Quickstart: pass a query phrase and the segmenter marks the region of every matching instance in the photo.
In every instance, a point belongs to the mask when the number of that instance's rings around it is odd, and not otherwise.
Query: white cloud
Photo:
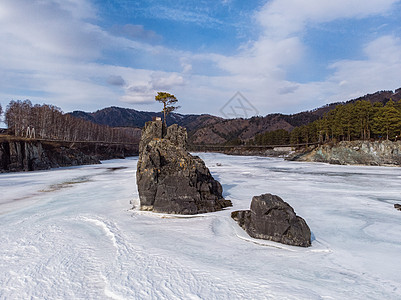
[[[124,79],[119,75],[110,75],[107,80],[107,84],[108,83],[111,85],[118,86],[122,86],[126,85],[126,83]]]
[[[132,86],[127,89],[126,92],[120,99],[123,102],[134,104],[150,104],[153,100],[154,102],[155,91],[148,85],[143,85],[139,86]]]
[[[46,1],[30,0],[1,0],[0,5],[0,70],[0,97],[5,100],[30,98],[34,102],[48,102],[56,104],[66,110],[71,110],[79,108],[93,110],[103,106],[118,105],[118,99],[125,94],[124,81],[130,83],[135,82],[139,84],[144,77],[150,78],[152,71],[140,70],[127,67],[118,67],[96,62],[102,58],[104,50],[118,50],[123,49],[134,52],[141,51],[155,55],[161,52],[171,56],[171,51],[160,46],[154,47],[148,44],[109,35],[106,31],[86,20],[96,18],[96,12],[91,5],[91,1],[81,0],[50,0]]]
[[[170,92],[179,88],[185,85],[185,81],[183,77],[176,73],[157,72],[153,72],[146,76],[150,79],[146,82],[142,82],[138,85],[136,80],[136,82],[125,90],[125,94],[121,97],[121,101],[134,104],[149,104],[154,102],[154,96],[160,91],[166,91]]]
[[[399,37],[389,36],[384,36],[379,38],[368,44],[365,48],[365,52],[369,59],[386,64],[390,64],[399,63],[401,60],[401,52],[400,50],[401,40]]]
[[[384,14],[390,10],[393,4],[397,3],[399,0],[338,0],[334,1],[330,0],[310,0],[306,1],[300,0],[274,0],[266,3],[262,10],[257,13],[257,18],[264,27],[268,36],[275,37],[284,37],[293,34],[298,33],[304,29],[308,22],[317,23],[324,23],[339,19],[354,18],[362,18],[374,15]]]
[[[142,25],[127,24],[123,26],[119,25],[114,25],[111,29],[111,33],[116,34],[114,35],[124,36],[130,39],[138,40],[148,42],[158,42],[162,40],[162,37],[155,32],[151,30],[146,30],[143,25]]]
[[[77,59],[81,59],[96,58],[100,56],[99,45],[104,37],[101,30],[97,27],[77,17],[86,16],[90,14],[82,11],[76,6],[67,4],[76,3],[67,0],[63,2],[53,1],[21,1],[3,0],[0,4],[0,9],[7,12],[0,20],[0,35],[3,40],[13,43],[17,47],[21,48],[27,52],[29,58],[35,55],[58,57],[69,57]],[[87,1],[80,1],[84,3]]]
[[[391,90],[401,86],[401,80],[399,74],[401,67],[401,42],[400,38],[392,36],[383,36],[371,42],[363,48],[367,56],[365,60],[345,60],[336,62],[330,66],[334,71],[332,76],[328,79],[327,84],[333,86],[338,85],[338,96],[344,97],[343,101],[349,98],[346,97],[353,97],[360,96],[367,92],[373,92],[386,89]]]
[[[185,74],[189,73],[191,72],[193,67],[188,58],[184,57],[183,56],[180,60],[181,65],[182,69],[182,73]]]
[[[273,77],[279,79],[283,79],[284,73],[284,67],[296,63],[302,55],[303,47],[298,38],[288,38],[277,41],[274,41],[264,37],[262,37],[257,41],[249,45],[247,49],[242,50],[240,54],[231,57],[223,56],[215,56],[216,61],[221,68],[233,74],[244,74],[251,76]]]
[[[150,83],[153,88],[156,89],[162,89],[167,90],[165,89],[170,89],[177,86],[181,86],[185,84],[184,78],[176,73],[172,73],[167,75],[163,73],[159,72],[156,72],[152,74]]]
[[[339,19],[352,18],[361,18],[388,13],[398,0],[347,0],[331,1],[313,0],[309,1],[293,0],[276,0],[268,2],[255,16],[261,27],[261,33],[258,39],[241,47],[238,54],[233,56],[216,55],[211,57],[220,67],[228,72],[232,76],[224,77],[223,81],[227,80],[238,90],[243,91],[248,98],[252,98],[255,106],[261,111],[297,112],[301,109],[309,109],[320,106],[331,101],[342,101],[371,92],[384,89],[393,89],[401,86],[401,82],[397,74],[401,61],[401,52],[399,39],[389,36],[379,38],[365,46],[361,45],[366,55],[366,60],[350,61],[339,61],[327,66],[328,70],[332,70],[332,74],[316,82],[302,83],[286,81],[286,74],[294,65],[306,59],[303,54],[305,50],[302,40],[309,25],[321,24]]]

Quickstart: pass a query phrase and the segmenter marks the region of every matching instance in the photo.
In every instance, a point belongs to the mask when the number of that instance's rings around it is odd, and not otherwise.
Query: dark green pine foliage
[[[386,103],[385,107],[375,107],[375,113],[372,122],[374,133],[379,136],[387,139],[394,139],[395,137],[400,135],[401,127],[401,115],[400,110],[397,110],[394,102],[391,100]]]
[[[262,134],[258,134],[256,135],[254,140],[256,145],[288,145],[290,141],[290,136],[289,132],[283,129],[279,129],[279,130],[272,131],[268,131]]]
[[[384,106],[381,102],[372,103],[365,100],[359,100],[354,103],[345,104],[341,104],[327,113],[320,119],[303,126],[296,127],[290,132],[283,130],[276,130],[256,135],[253,142],[258,145],[274,145],[323,143],[331,141],[335,142],[340,141],[379,139],[396,139],[401,137],[401,100],[396,103],[390,99]]]

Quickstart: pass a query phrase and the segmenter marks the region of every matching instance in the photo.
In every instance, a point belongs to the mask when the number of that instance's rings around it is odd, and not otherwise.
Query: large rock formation
[[[250,210],[233,212],[231,216],[251,237],[262,239],[270,240],[290,245],[306,247],[311,246],[311,232],[304,219],[296,215],[292,207],[278,196],[269,194],[265,194],[258,196],[254,196],[252,200]]]
[[[178,214],[194,214],[210,212],[220,210],[231,205],[231,201],[225,200],[222,196],[222,188],[219,182],[214,180],[205,164],[199,157],[190,155],[186,150],[187,134],[185,129],[176,125],[166,128],[160,120],[146,123],[143,130],[139,148],[139,159],[137,169],[137,184],[139,193],[141,210],[151,210],[155,212]]]
[[[326,144],[300,153],[296,153],[290,160],[316,162],[323,162],[342,165],[350,164],[383,166],[388,165],[401,165],[401,141],[394,142],[388,141],[377,141],[373,142],[365,141],[353,141],[349,142],[345,141],[334,144]]]

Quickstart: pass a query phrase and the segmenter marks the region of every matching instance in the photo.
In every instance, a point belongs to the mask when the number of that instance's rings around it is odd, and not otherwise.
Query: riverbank
[[[93,164],[100,164],[100,160],[105,160],[117,158],[123,158],[138,155],[138,145],[124,144],[96,143],[53,141],[42,141],[30,139],[25,139],[2,135],[0,138],[0,173],[8,172],[31,171],[70,166]]]
[[[207,152],[216,153],[220,153],[229,155],[250,156],[278,157],[286,157],[294,152],[296,148],[289,146],[261,146],[249,145],[251,146],[244,145],[236,146],[214,145],[189,145],[189,151],[194,152],[198,152],[209,153]]]
[[[326,144],[300,151],[294,153],[287,158],[288,160],[310,162],[322,162],[340,165],[360,165],[383,166],[401,166],[401,141],[391,142],[393,141],[351,141],[349,142],[345,141],[334,144]]]

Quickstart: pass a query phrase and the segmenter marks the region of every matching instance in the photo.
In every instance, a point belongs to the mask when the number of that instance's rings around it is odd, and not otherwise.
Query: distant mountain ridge
[[[241,118],[233,119],[227,119],[207,114],[196,115],[192,114],[188,115],[176,113],[172,113],[167,117],[167,125],[175,123],[188,129],[190,143],[199,144],[219,144],[226,143],[235,139],[239,139],[245,141],[252,139],[256,134],[279,129],[284,129],[289,131],[298,126],[305,125],[320,118],[326,113],[340,104],[349,103],[354,103],[359,100],[366,100],[373,103],[380,102],[384,104],[391,99],[398,102],[401,98],[401,88],[394,91],[381,91],[343,102],[332,103],[310,111],[306,111],[290,115],[280,114],[270,114],[263,117],[259,116],[246,119]],[[80,111],[75,111],[69,114],[76,117],[91,121],[98,124],[114,127],[143,127],[146,122],[151,120],[156,116],[162,117],[162,112],[154,112],[138,111],[134,109],[123,108],[113,107],[105,108],[92,113]]]
[[[116,107],[112,105],[112,107],[105,108],[92,113],[80,111],[74,111],[70,114],[75,117],[87,120],[101,125],[105,125],[113,127],[137,127],[142,128],[146,122],[152,120],[153,117],[162,117],[164,113],[156,112],[138,111],[134,109]],[[198,115],[191,114],[187,115],[176,113],[170,113],[167,118],[167,124],[169,125],[175,123],[186,128],[190,131],[199,127],[205,124],[205,125],[223,120],[223,118],[206,114]]]

